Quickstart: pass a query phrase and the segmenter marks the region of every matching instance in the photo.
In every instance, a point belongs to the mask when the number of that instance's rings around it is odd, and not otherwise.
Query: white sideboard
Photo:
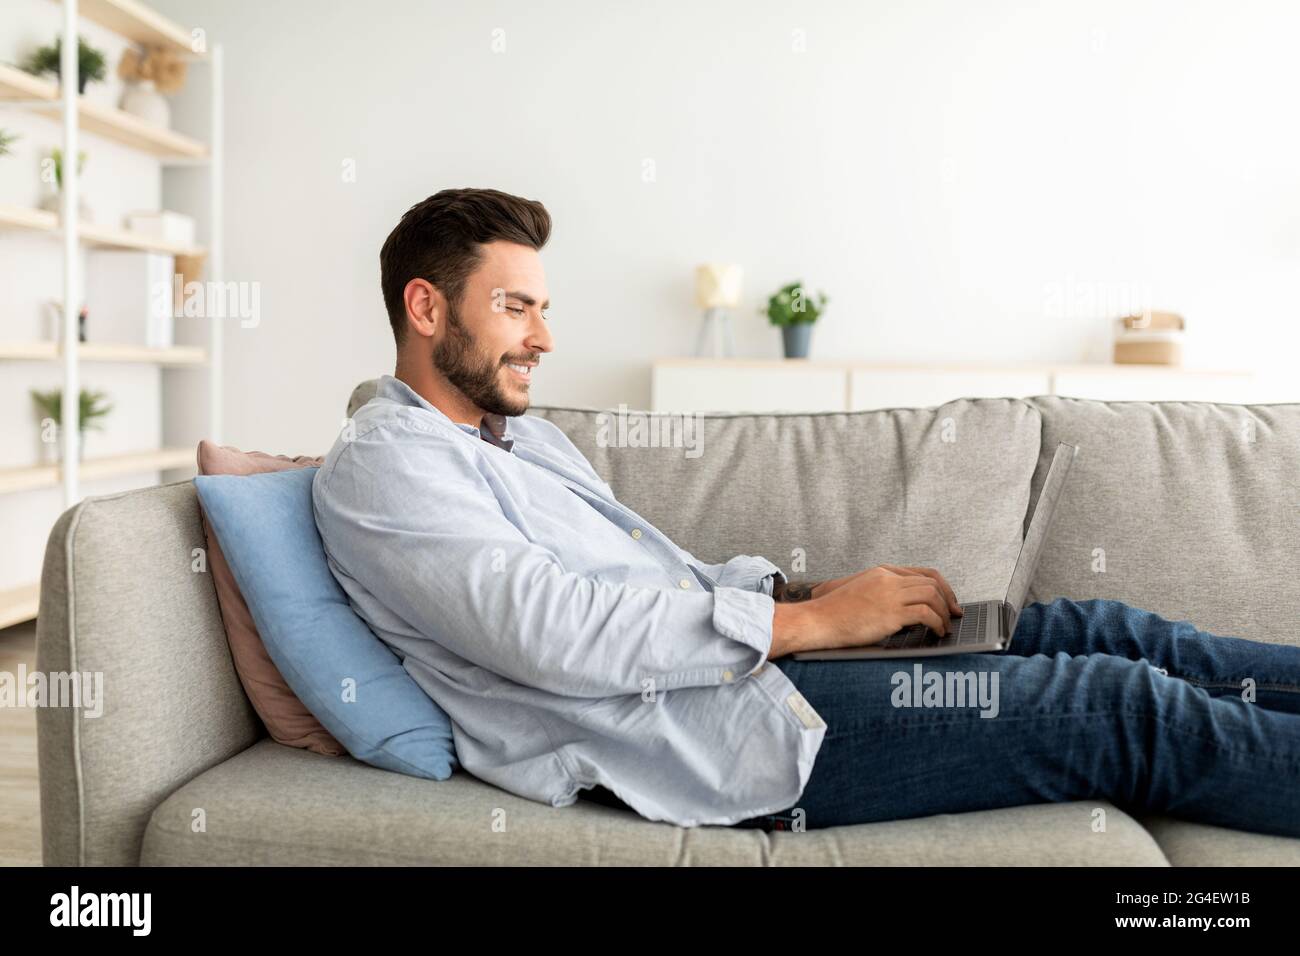
[[[852,411],[894,407],[929,407],[960,398],[1054,395],[1103,400],[1250,402],[1263,400],[1253,373],[1139,365],[1086,364],[962,365],[886,365],[847,361],[784,359],[667,358],[655,361],[652,368],[652,411],[662,412],[726,411],[731,412],[811,411]]]

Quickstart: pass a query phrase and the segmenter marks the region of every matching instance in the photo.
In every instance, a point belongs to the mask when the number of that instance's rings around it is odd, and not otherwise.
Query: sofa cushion
[[[1215,634],[1300,645],[1295,625],[1300,602],[1300,515],[1296,494],[1300,484],[1300,405],[1220,405],[1184,402],[1101,402],[1052,397],[1031,399],[1043,417],[1043,443],[1031,493],[1036,500],[1057,441],[1076,443],[1080,448],[1030,592],[1030,600],[1110,598],[1122,600]]]
[[[1039,454],[1040,420],[1034,407],[1015,399],[958,400],[935,408],[811,414],[699,414],[698,455],[685,437],[675,447],[662,441],[669,425],[688,435],[684,416],[629,412],[621,430],[616,412],[540,407],[529,412],[552,421],[565,432],[624,503],[705,562],[722,562],[739,553],[761,555],[778,564],[791,579],[822,580],[886,563],[934,566],[950,581],[961,601],[1004,597],[1021,543],[1030,480]],[[619,435],[633,436],[631,418],[645,415],[644,435],[660,435],[659,447],[615,443]]]
[[[375,378],[362,381],[353,389],[346,406],[346,417],[350,419],[356,411],[376,395],[380,378]]]
[[[245,692],[272,739],[289,746],[303,747],[318,753],[337,756],[346,750],[295,695],[268,654],[218,541],[200,504],[200,514],[207,543],[207,557],[233,662]],[[203,475],[223,474],[249,475],[321,465],[320,457],[273,455],[258,451],[245,452],[234,447],[201,440],[197,452],[198,474]]]
[[[441,780],[450,777],[456,763],[449,718],[407,673],[397,656],[379,640],[357,614],[329,568],[314,518],[311,490],[317,467],[246,476],[198,476],[193,481],[270,655],[291,688],[324,725],[356,758],[390,770]]]
[[[583,800],[561,808],[515,796],[462,772],[440,784],[375,769],[346,757],[333,760],[265,740],[186,783],[156,808],[147,828],[141,851],[142,865],[549,865],[647,866],[704,865],[1057,865],[1166,866],[1167,861],[1151,837],[1131,816],[1103,801],[1046,804],[796,832],[774,832],[717,826],[682,828]],[[192,832],[193,808],[206,810],[206,832]],[[1096,808],[1106,809],[1106,830],[1094,830]]]
[[[1139,816],[1139,821],[1153,837],[1172,866],[1300,866],[1300,839],[1237,830],[1174,818],[1159,814],[1144,814]]]

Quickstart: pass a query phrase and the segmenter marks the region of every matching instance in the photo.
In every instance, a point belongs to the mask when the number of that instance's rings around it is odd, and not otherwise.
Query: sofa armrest
[[[149,816],[168,795],[202,772],[252,745],[265,732],[240,685],[228,647],[209,573],[194,484],[184,481],[85,499],[62,514],[51,531],[44,556],[37,627],[37,669],[54,688],[53,675],[82,675],[81,706],[40,706],[37,718],[43,857],[45,865],[136,865]]]

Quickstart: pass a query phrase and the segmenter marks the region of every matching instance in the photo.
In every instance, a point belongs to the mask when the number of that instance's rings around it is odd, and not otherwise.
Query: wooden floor
[[[41,866],[40,820],[35,710],[27,707],[0,707],[0,866]],[[7,672],[16,678],[20,661],[29,672],[35,669],[35,621],[0,629],[0,672]]]

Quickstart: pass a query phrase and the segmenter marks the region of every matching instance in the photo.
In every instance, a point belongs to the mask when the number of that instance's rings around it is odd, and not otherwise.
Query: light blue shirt
[[[780,669],[766,661],[772,638],[774,578],[786,579],[775,563],[743,554],[721,564],[703,564],[621,503],[560,428],[544,418],[485,416],[482,429],[453,421],[399,379],[384,374],[374,397],[361,408],[328,454],[313,483],[314,511],[330,567],[361,616],[451,720],[457,757],[466,772],[518,795],[559,807],[574,803],[580,790],[603,784],[645,818],[683,825],[730,824],[797,805],[827,726]]]

